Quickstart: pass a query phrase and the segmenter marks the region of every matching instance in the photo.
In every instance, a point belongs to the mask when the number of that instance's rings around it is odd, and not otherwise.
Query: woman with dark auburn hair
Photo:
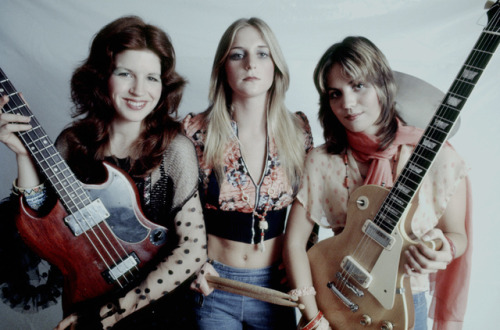
[[[75,108],[74,117],[78,118],[58,136],[56,146],[79,179],[85,183],[98,183],[105,180],[107,174],[102,161],[113,164],[129,174],[138,189],[141,207],[148,219],[167,228],[167,242],[154,259],[159,264],[146,268],[151,271],[142,277],[144,281],[131,290],[123,290],[117,293],[112,302],[102,306],[94,306],[70,315],[57,326],[61,330],[74,323],[80,328],[105,328],[113,326],[120,329],[153,328],[177,328],[188,329],[195,328],[187,279],[196,273],[206,259],[206,237],[198,190],[198,164],[193,144],[180,133],[180,125],[176,120],[178,106],[181,100],[185,80],[175,72],[175,53],[169,38],[162,30],[135,16],[118,18],[101,29],[93,40],[88,58],[75,70],[71,82],[71,93]],[[13,189],[15,193],[24,195],[28,205],[36,211],[50,206],[51,191],[44,186],[32,160],[15,133],[30,130],[29,118],[3,113],[0,117],[0,140],[17,154],[18,176]],[[3,96],[0,105],[4,106],[9,100]]]
[[[324,130],[325,144],[316,148],[307,157],[302,184],[292,208],[287,226],[285,237],[284,257],[291,285],[300,288],[304,294],[299,299],[306,307],[302,311],[304,324],[308,322],[311,329],[346,328],[345,324],[330,324],[321,316],[324,311],[330,321],[336,310],[320,311],[314,296],[319,288],[313,286],[313,269],[318,269],[319,254],[307,253],[305,248],[308,236],[315,223],[319,223],[325,218],[334,234],[334,241],[339,239],[349,219],[347,215],[349,198],[357,188],[365,185],[392,186],[424,131],[407,125],[400,119],[395,107],[396,86],[394,76],[383,53],[370,41],[363,37],[347,37],[342,41],[331,46],[320,59],[314,72],[314,80],[320,99],[319,118]],[[412,216],[407,219],[410,237],[420,242],[403,251],[405,276],[410,277],[415,313],[415,329],[427,329],[427,305],[425,292],[433,288],[435,297],[429,314],[435,319],[435,328],[443,329],[450,325],[461,327],[466,300],[450,298],[455,295],[466,298],[469,272],[468,266],[471,250],[468,239],[470,199],[466,165],[449,143],[445,143],[416,194]],[[421,241],[439,239],[444,243],[440,250],[434,251]],[[333,254],[338,253],[341,257],[343,251],[329,251]],[[341,242],[354,238],[346,235]],[[336,295],[325,288],[334,300]],[[344,321],[341,315],[335,319]],[[355,315],[346,308],[349,315]],[[332,277],[329,281],[338,281]]]

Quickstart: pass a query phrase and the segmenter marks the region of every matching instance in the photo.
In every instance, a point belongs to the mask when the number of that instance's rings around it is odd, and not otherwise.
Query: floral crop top
[[[241,153],[240,144],[236,141],[230,142],[226,148],[224,160],[224,176],[222,182],[218,182],[214,172],[204,161],[203,153],[206,134],[206,124],[202,114],[195,115],[190,114],[182,121],[185,133],[195,145],[201,169],[204,195],[204,211],[207,233],[228,239],[252,244],[279,236],[283,233],[287,206],[291,204],[295,196],[297,189],[291,185],[280,162],[277,147],[273,138],[269,138],[268,143],[268,154],[264,172],[260,182],[254,182],[250,176]],[[304,147],[307,154],[313,147],[312,134],[307,118],[302,112],[295,113],[302,122],[305,143]],[[264,231],[259,220],[263,214],[267,222]],[[231,121],[236,136],[238,133],[237,122]]]

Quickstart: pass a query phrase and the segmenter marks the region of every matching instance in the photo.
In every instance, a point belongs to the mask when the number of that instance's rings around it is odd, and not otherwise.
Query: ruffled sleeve
[[[307,154],[312,150],[314,146],[312,133],[310,125],[307,117],[303,112],[299,111],[298,110],[295,114],[299,122],[304,134],[304,145],[306,153]]]
[[[322,226],[335,228],[344,226],[346,217],[346,203],[348,196],[347,189],[342,185],[346,168],[341,158],[337,155],[328,155],[324,146],[319,146],[311,151],[306,157],[304,173],[302,177],[301,186],[297,195],[297,199],[305,209],[309,218]],[[329,221],[326,225],[324,220]]]

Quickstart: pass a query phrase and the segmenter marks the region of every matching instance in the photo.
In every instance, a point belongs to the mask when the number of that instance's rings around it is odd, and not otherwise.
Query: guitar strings
[[[445,99],[453,95],[461,95],[460,91],[469,86],[468,95],[475,86],[474,77],[470,82],[463,80],[464,72],[465,67],[471,68],[473,72],[478,69],[476,83],[498,44],[498,32],[493,30],[492,27],[498,27],[500,12],[498,9],[492,19],[483,31],[479,39],[464,66],[457,76]],[[392,189],[383,204],[389,206],[386,210],[382,209],[377,213],[374,222],[378,225],[387,230],[382,219],[389,219],[394,230],[399,220],[393,220],[388,210],[395,207],[396,199],[392,197],[397,194],[395,189]],[[437,152],[421,147],[415,150],[408,162],[412,161],[412,158],[419,157],[431,163],[429,167],[431,166],[439,150]],[[353,256],[361,257],[366,256],[370,245],[367,243],[373,240],[366,235],[364,235],[353,252]],[[450,117],[449,113],[458,112],[461,110],[444,103],[444,100],[442,105],[438,108],[434,117],[446,120]],[[438,142],[440,136],[444,132],[433,125],[430,124],[423,136]],[[410,183],[415,184],[405,173],[403,169],[401,177],[396,180],[406,186]],[[345,269],[341,271],[343,278],[348,279],[352,277]],[[338,286],[341,292],[345,289],[347,281],[341,281],[342,285]],[[493,48],[491,52],[487,55],[479,49],[489,49]],[[445,138],[442,143],[446,143],[446,138],[453,127],[453,124],[445,134]],[[429,152],[433,153],[431,162],[427,156]],[[482,69],[477,65],[487,60]],[[461,100],[463,106],[469,95]],[[422,176],[419,180],[424,180]],[[404,167],[407,168],[408,164]]]
[[[45,132],[38,122],[35,116],[29,113],[27,114],[23,113],[23,107],[29,109],[5,74],[1,71],[2,75],[6,78],[4,83],[9,84],[9,90],[16,92],[8,96],[10,101],[6,104],[7,112],[14,113],[17,109],[21,115],[29,115],[32,122],[32,129],[25,132],[19,132],[18,136],[22,139],[26,146],[30,144],[35,144],[36,140],[27,141],[27,138],[33,139],[28,133],[32,132],[39,137],[36,129],[43,133]],[[83,220],[96,239],[98,245],[100,245],[115,267],[119,265],[118,260],[112,255],[113,251],[109,251],[94,228],[97,227],[113,250],[120,262],[125,260],[117,250],[115,244],[119,247],[126,256],[127,253],[121,243],[115,239],[113,243],[100,226],[92,226],[88,218],[83,216]],[[67,197],[71,198],[68,203],[60,191],[61,195],[70,215],[81,210],[76,207],[79,201],[82,205],[89,205],[91,201],[87,193],[77,195],[77,199],[72,198],[67,190],[67,186],[62,185]],[[103,263],[108,270],[112,269],[105,257],[88,232],[78,220],[77,225],[88,240]],[[119,286],[124,287],[120,280],[124,280],[126,283],[131,281],[126,277],[125,273],[115,280]],[[44,162],[48,160],[41,152],[43,150],[38,150],[39,155],[44,158]],[[69,177],[63,174],[68,183],[71,181],[68,179],[74,175],[72,173]],[[50,175],[44,169],[44,173],[49,180],[51,179]],[[92,223],[97,223],[93,215],[91,215]],[[133,276],[132,269],[128,269],[127,273]],[[80,182],[76,178],[74,182]],[[83,191],[80,183],[79,188]],[[18,104],[17,97],[21,104]],[[44,133],[46,140],[48,137]],[[134,266],[136,271],[138,266]],[[11,104],[15,105],[12,108]],[[51,144],[46,149],[50,148]],[[74,205],[70,205],[72,202]],[[51,176],[55,177],[56,175]]]

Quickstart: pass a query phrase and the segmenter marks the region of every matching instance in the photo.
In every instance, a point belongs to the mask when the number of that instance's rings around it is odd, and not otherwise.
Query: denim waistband
[[[254,276],[269,275],[274,272],[278,270],[279,263],[276,263],[270,266],[265,267],[261,268],[243,268],[233,267],[222,263],[215,260],[210,259],[210,262],[216,270],[232,276]]]

